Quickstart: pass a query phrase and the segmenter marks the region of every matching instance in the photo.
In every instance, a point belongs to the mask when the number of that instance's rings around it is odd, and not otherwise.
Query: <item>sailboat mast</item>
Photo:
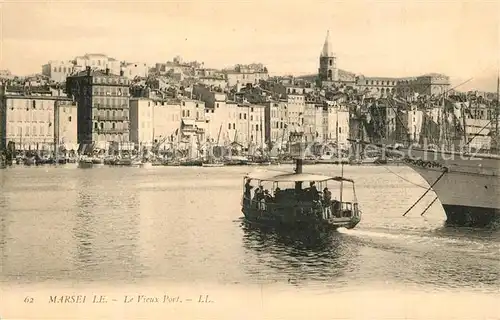
[[[222,127],[222,123],[219,129],[217,140],[217,147],[219,144],[220,138]]]
[[[463,102],[461,105],[461,113],[463,129],[464,147],[467,147],[468,141],[467,136],[467,132],[466,128],[467,128],[466,120],[466,116],[465,109],[466,106]]]
[[[250,106],[247,105],[247,130],[248,152],[250,152],[251,140],[253,140],[251,136],[250,135]]]
[[[260,109],[260,123],[259,127],[261,140],[261,148],[262,150],[264,146],[263,125],[263,119],[264,115],[263,113],[264,109],[262,106]]]
[[[343,194],[343,171],[344,166],[342,162],[341,163],[341,177],[342,179],[340,183],[340,199],[339,199],[342,206]]]
[[[499,142],[500,137],[499,128],[499,123],[500,103],[500,71],[497,78],[497,95],[495,113],[495,145],[496,153],[500,152],[499,151]]]

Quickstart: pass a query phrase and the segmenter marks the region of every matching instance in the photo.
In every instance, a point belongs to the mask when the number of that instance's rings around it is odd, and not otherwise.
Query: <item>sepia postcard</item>
[[[347,1],[81,0],[0,0],[0,320],[28,319],[393,319],[500,319],[500,1],[380,1],[358,0]]]

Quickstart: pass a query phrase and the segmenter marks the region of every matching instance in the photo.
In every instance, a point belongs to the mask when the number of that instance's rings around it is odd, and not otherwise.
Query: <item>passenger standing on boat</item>
[[[279,202],[280,196],[281,198],[281,189],[278,187],[276,187],[274,194],[274,198],[275,202]]]
[[[251,191],[253,187],[250,183],[251,181],[251,179],[247,179],[245,186],[244,201],[246,205],[250,204],[251,198]]]
[[[266,210],[266,203],[268,203],[272,201],[272,199],[271,194],[270,196],[268,189],[264,190],[261,201],[260,200],[261,208],[262,210]]]
[[[309,197],[311,201],[315,201],[319,200],[319,194],[317,189],[315,185],[315,182],[310,182],[309,193]]]
[[[327,219],[331,217],[331,207],[332,203],[331,198],[332,194],[331,193],[326,186],[323,191],[323,203],[325,208],[324,213],[325,211],[325,217],[323,218]]]
[[[263,200],[263,188],[264,187],[260,186],[255,190],[254,195],[254,199],[253,197],[254,202],[258,209],[260,209],[260,202],[262,198]]]

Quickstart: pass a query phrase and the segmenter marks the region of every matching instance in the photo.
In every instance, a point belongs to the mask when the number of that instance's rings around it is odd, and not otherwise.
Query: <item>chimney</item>
[[[109,75],[110,69],[108,68],[105,69],[105,74],[108,75]]]
[[[91,74],[91,67],[89,66],[86,67],[87,76],[90,76]]]

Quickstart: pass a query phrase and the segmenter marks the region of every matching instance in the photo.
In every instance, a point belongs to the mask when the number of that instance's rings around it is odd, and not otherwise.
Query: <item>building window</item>
[[[229,124],[228,127],[228,129],[231,129],[231,124]]]
[[[98,129],[98,123],[96,123],[98,122],[94,123],[94,129]]]
[[[115,129],[116,127],[115,123],[112,123],[112,129]]]
[[[72,117],[70,115],[68,118],[69,123],[70,122],[72,121]]]
[[[216,108],[219,108],[219,103],[216,103]]]

